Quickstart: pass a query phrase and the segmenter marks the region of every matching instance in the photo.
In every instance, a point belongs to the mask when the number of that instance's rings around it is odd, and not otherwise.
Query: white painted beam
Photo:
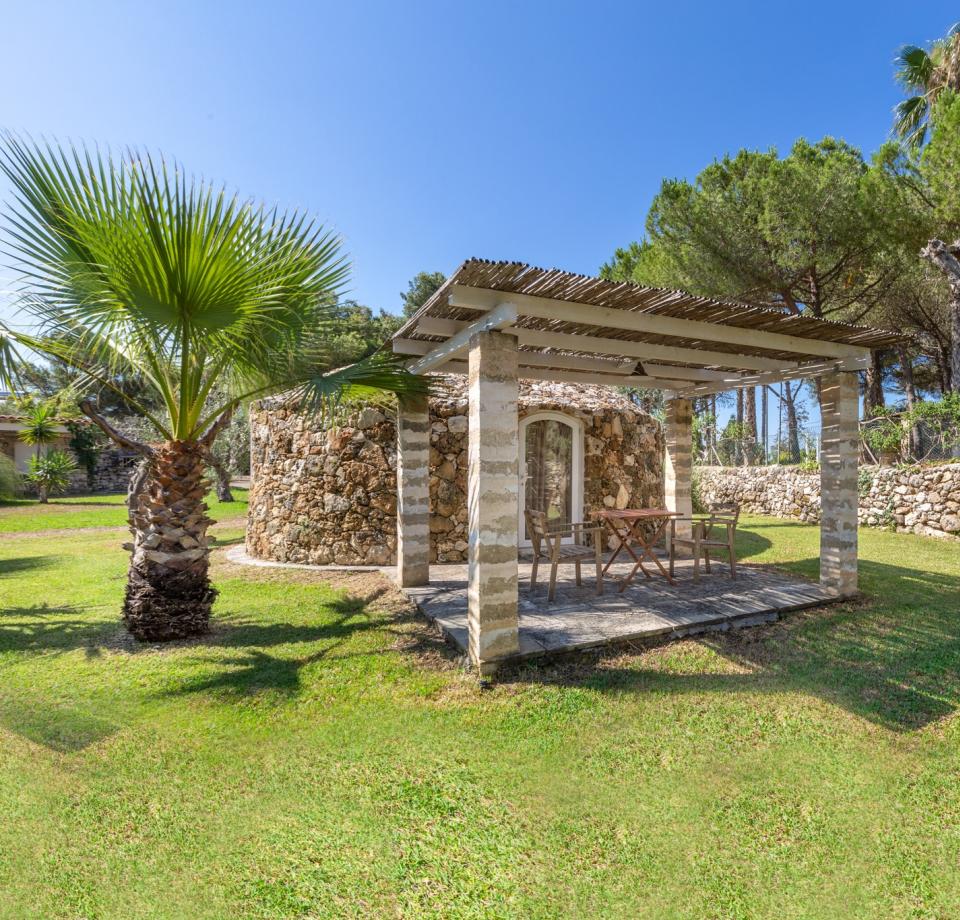
[[[719,371],[698,368],[680,367],[668,365],[659,365],[643,361],[643,369],[646,374],[654,377],[696,381],[722,381],[729,380],[732,375],[731,372]]]
[[[610,328],[740,346],[835,358],[869,354],[869,349],[850,345],[807,339],[803,337],[705,322],[519,294],[453,285],[449,295],[449,306],[487,311],[508,297],[517,307],[520,315],[549,320],[585,324],[603,328]]]
[[[407,368],[413,373],[422,374],[444,363],[467,349],[472,335],[476,333],[500,330],[517,321],[517,308],[511,303],[501,303],[478,320],[463,328],[445,342],[438,344],[430,351]]]
[[[752,371],[783,370],[797,367],[797,362],[788,362],[772,359],[751,357],[672,346],[653,345],[574,334],[533,331],[512,327],[505,330],[517,336],[521,345],[527,347],[553,348],[569,351],[594,352],[603,355],[618,355],[644,361],[645,371],[649,366],[646,359],[681,361],[704,365],[708,364],[741,368]],[[392,341],[393,351],[398,354],[427,355],[445,343],[434,343],[398,337]],[[729,381],[736,374],[731,371],[701,371],[708,374],[718,374],[717,380]],[[668,375],[673,369],[663,366],[663,374]],[[678,373],[674,379],[689,379]],[[530,353],[523,358],[529,362]],[[607,358],[611,363],[617,359]]]
[[[469,324],[464,321],[425,316],[418,319],[416,330],[417,334],[427,335],[444,336],[448,337],[453,335]]]
[[[644,376],[636,376],[609,374],[600,374],[568,370],[534,367],[520,363],[519,376],[523,379],[530,379],[557,382],[579,383],[619,387],[642,387],[661,390],[668,396],[672,396],[675,389],[686,385],[687,381],[667,381]],[[467,374],[469,365],[463,361],[451,361],[434,369],[434,373]]]
[[[686,397],[697,397],[739,388],[772,384],[780,381],[818,377],[835,372],[852,372],[866,369],[869,365],[869,356],[849,358],[839,361],[825,361],[807,362],[786,370],[743,375],[729,378],[726,382],[697,384],[681,389],[679,395]]]
[[[566,355],[560,355],[541,352],[520,352],[521,364],[538,367],[552,367],[588,371],[597,371],[602,373],[625,374],[633,371],[637,364],[636,360],[622,360],[607,358],[595,358]],[[395,353],[422,356],[431,352],[439,343],[402,338],[393,340],[393,349]],[[729,374],[720,374],[724,380]],[[684,375],[683,380],[689,379]]]
[[[728,367],[759,371],[784,369],[797,366],[796,362],[702,350],[693,348],[642,343],[577,334],[527,330],[514,327],[503,330],[517,335],[522,346],[548,348],[633,358],[690,363],[702,365]]]
[[[432,351],[440,343],[404,338],[392,339],[392,349],[395,354],[416,355],[420,356],[425,355]]]

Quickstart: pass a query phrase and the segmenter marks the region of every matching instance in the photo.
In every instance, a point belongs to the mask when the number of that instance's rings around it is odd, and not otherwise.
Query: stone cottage
[[[367,407],[330,428],[298,412],[296,405],[280,397],[264,401],[251,409],[251,487],[246,549],[252,556],[277,561],[322,564],[393,564],[396,556],[396,428],[390,412]],[[520,381],[519,404],[522,492],[526,506],[545,510],[555,526],[586,519],[591,511],[607,507],[646,507],[663,505],[662,436],[659,423],[626,397],[610,388],[590,385]],[[464,562],[467,557],[467,396],[465,378],[456,376],[434,377],[431,401],[430,500],[431,557],[438,562]]]

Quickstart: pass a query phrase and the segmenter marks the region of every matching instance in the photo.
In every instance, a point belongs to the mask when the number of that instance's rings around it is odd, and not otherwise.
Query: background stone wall
[[[954,538],[960,536],[960,463],[933,466],[891,467],[864,466],[860,468],[859,520],[861,525],[894,528],[899,531]],[[736,501],[747,511],[814,522],[820,521],[820,476],[818,471],[805,472],[796,467],[767,466],[730,468],[700,467],[694,470],[699,496],[705,506]]]
[[[262,559],[319,564],[392,564],[396,559],[396,436],[393,416],[369,407],[347,418],[340,428],[326,430],[282,400],[268,400],[251,409],[251,454],[252,478],[247,535],[247,552]],[[578,418],[584,426],[584,503],[587,511],[607,507],[643,507],[662,504],[662,438],[659,424],[620,395],[605,388],[520,381],[520,417],[550,409]],[[467,401],[465,385],[460,377],[437,378],[431,400],[430,501],[431,559],[442,562],[462,562],[467,558]]]
[[[81,467],[72,474],[67,494],[72,495],[91,493],[126,493],[131,474],[139,459],[139,455],[119,447],[107,446],[101,449],[98,455],[93,477],[92,489],[85,467]]]

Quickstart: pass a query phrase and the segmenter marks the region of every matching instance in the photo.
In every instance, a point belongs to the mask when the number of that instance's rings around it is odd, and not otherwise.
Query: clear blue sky
[[[120,146],[132,144],[163,150],[191,170],[272,203],[309,209],[342,234],[354,265],[352,296],[395,312],[407,280],[420,269],[450,271],[467,256],[513,259],[593,274],[615,248],[641,236],[647,208],[663,176],[692,176],[714,157],[743,146],[786,149],[796,137],[840,136],[869,152],[885,139],[898,92],[891,75],[897,46],[941,36],[958,14],[941,5],[870,2],[739,3],[393,2],[229,2],[105,3],[10,3],[4,9],[3,125],[16,130]]]

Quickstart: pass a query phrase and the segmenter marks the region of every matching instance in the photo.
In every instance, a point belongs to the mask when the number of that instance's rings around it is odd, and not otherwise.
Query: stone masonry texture
[[[386,565],[396,563],[397,450],[395,418],[390,411],[367,407],[341,420],[340,427],[325,429],[317,420],[298,412],[295,404],[276,397],[251,408],[251,447],[252,481],[247,547],[252,556],[281,562]],[[520,380],[519,387],[519,416],[547,410],[562,412],[580,420],[584,429],[584,505],[586,513],[606,507],[646,507],[663,505],[662,463],[663,441],[659,423],[617,392],[605,387]],[[465,377],[437,376],[430,400],[430,552],[432,562],[467,562],[467,393]]]
[[[858,518],[862,526],[886,528],[949,539],[960,539],[960,463],[892,467],[860,466],[858,480]],[[738,503],[746,511],[815,523],[820,521],[820,474],[793,466],[730,467],[698,467],[695,476],[701,501],[707,507],[733,502]]]

